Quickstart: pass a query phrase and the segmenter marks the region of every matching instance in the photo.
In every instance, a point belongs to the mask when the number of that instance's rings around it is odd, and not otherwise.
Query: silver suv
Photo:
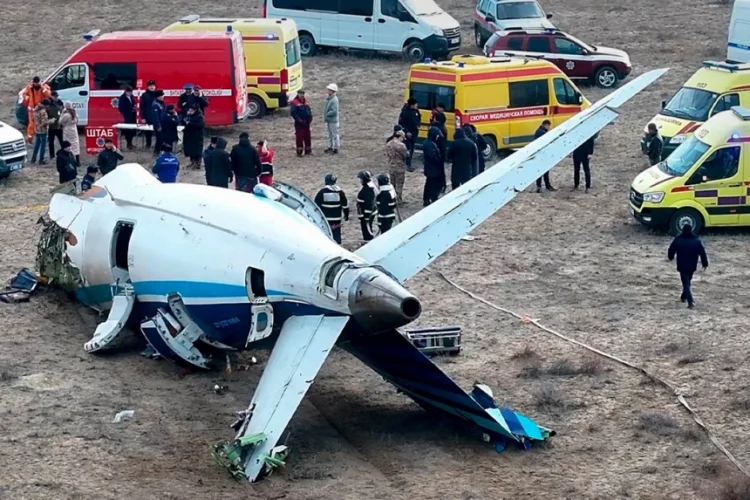
[[[527,29],[532,28],[555,28],[549,20],[553,14],[546,14],[538,3],[534,0],[477,0],[474,16],[475,41],[478,48],[482,49],[487,41],[495,32],[515,28]]]

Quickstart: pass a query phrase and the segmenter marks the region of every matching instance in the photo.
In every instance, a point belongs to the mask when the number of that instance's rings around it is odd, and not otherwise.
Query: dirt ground
[[[493,388],[497,399],[559,432],[545,448],[497,453],[446,423],[434,420],[361,363],[340,350],[332,354],[291,425],[293,454],[286,469],[254,487],[235,482],[210,459],[208,444],[229,437],[233,411],[246,407],[268,354],[257,353],[260,363],[247,372],[186,374],[173,365],[140,357],[138,344],[108,356],[87,356],[82,347],[99,321],[95,314],[57,294],[42,294],[26,304],[0,306],[0,499],[218,499],[234,495],[262,499],[510,498],[557,499],[703,499],[723,494],[731,466],[665,390],[646,381],[643,377],[471,300],[432,274],[422,273],[407,284],[423,301],[422,325],[456,324],[464,327],[464,354],[437,362],[466,388],[478,380]],[[704,59],[723,57],[730,7],[711,2],[548,0],[541,3],[559,26],[588,41],[628,50],[638,73],[664,65],[673,68],[664,78],[630,102],[618,122],[603,132],[594,158],[594,193],[569,193],[572,179],[570,160],[556,167],[551,178],[561,191],[542,195],[525,192],[434,265],[458,283],[509,309],[537,318],[550,327],[652,370],[683,388],[691,404],[742,464],[750,464],[750,395],[747,322],[748,233],[726,230],[703,235],[712,265],[695,280],[697,310],[688,312],[678,301],[679,283],[673,265],[665,260],[668,237],[644,230],[631,220],[626,209],[629,183],[645,165],[637,144],[644,124]],[[346,192],[355,194],[357,170],[383,171],[382,145],[402,105],[407,63],[395,58],[330,54],[304,60],[305,86],[319,114],[326,84],[339,83],[342,114],[342,155],[295,159],[290,118],[284,113],[222,132],[232,141],[242,129],[267,140],[277,151],[277,176],[314,194],[326,172],[336,172]],[[106,0],[59,3],[7,0],[1,21],[0,119],[11,123],[16,93],[34,74],[47,75],[80,44],[80,34],[90,30],[158,29],[194,10],[185,3]],[[34,262],[37,209],[6,211],[10,208],[47,203],[56,179],[55,169],[30,166],[0,187],[0,275],[4,280]],[[472,52],[472,0],[442,0],[441,5],[463,23],[465,52]],[[422,174],[408,176],[406,214],[420,209]],[[258,1],[243,11],[225,2],[199,14],[259,15]],[[358,228],[352,222],[344,229],[346,246],[358,246]],[[135,420],[111,424],[115,412],[135,409]],[[314,147],[319,154],[324,147],[323,129],[314,129]],[[201,173],[187,172],[180,180],[203,183]],[[231,387],[222,397],[210,390],[216,382]],[[604,96],[600,90],[582,87],[592,101]],[[148,154],[128,154],[128,160],[147,162]]]

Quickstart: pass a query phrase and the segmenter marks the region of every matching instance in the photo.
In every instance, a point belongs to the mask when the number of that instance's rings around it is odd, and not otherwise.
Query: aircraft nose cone
[[[409,292],[395,280],[377,269],[368,269],[359,275],[356,281],[350,289],[349,300],[349,305],[352,316],[362,328],[372,333],[400,327],[414,321],[421,313],[421,303],[414,295]]]

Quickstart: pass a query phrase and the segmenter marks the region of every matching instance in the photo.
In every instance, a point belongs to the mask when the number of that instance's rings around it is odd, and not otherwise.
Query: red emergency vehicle
[[[90,34],[83,37],[89,41],[74,53],[50,76],[43,81],[57,91],[60,99],[72,103],[77,112],[80,126],[109,126],[123,121],[118,111],[118,100],[126,86],[135,88],[136,105],[148,81],[155,80],[158,89],[165,91],[165,103],[176,105],[185,84],[199,85],[210,102],[205,111],[206,126],[228,126],[245,119],[248,114],[245,58],[241,34],[237,32],[152,32],[135,31],[131,32],[116,32],[98,36]]]

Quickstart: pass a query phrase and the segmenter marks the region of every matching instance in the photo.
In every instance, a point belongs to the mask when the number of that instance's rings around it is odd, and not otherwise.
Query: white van
[[[24,138],[24,134],[15,128],[3,122],[0,122],[0,179],[7,177],[12,172],[22,169],[26,163],[27,157],[26,143]]]
[[[460,24],[431,0],[264,0],[264,17],[289,17],[297,23],[302,56],[313,56],[319,46],[336,47],[397,53],[404,53],[412,62],[420,62],[427,57],[438,58],[447,57],[461,46]]]
[[[735,0],[733,11],[729,27],[728,47],[727,58],[728,62],[741,63],[750,63],[750,0]]]

